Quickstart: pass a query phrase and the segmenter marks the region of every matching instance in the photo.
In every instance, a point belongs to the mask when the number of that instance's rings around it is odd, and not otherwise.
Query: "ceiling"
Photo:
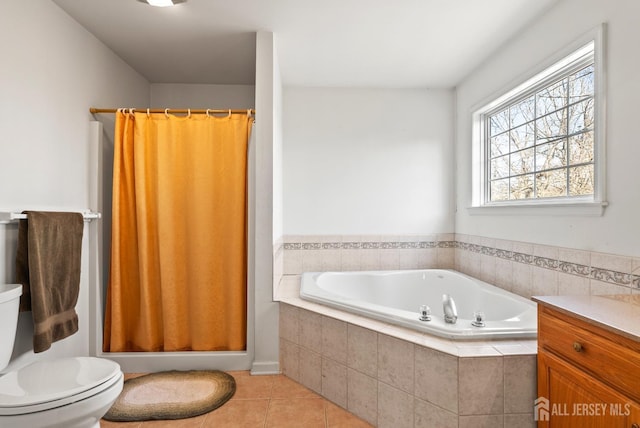
[[[191,0],[172,8],[154,8],[135,0],[52,0],[152,83],[255,84],[255,31],[274,32],[283,85],[290,86],[418,87],[443,88],[455,86],[488,56],[559,0],[315,0]]]

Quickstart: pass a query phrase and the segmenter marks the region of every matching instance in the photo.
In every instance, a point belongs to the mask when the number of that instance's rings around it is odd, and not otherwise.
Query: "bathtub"
[[[300,298],[368,317],[454,340],[487,339],[514,339],[535,338],[537,334],[537,303],[458,272],[449,270],[430,269],[426,270],[345,272],[314,272],[304,273],[301,279]],[[444,322],[443,293],[453,297],[459,317],[454,325]],[[430,306],[431,321],[420,321],[420,310],[422,305]],[[473,325],[478,311],[483,313],[484,326],[478,327]]]

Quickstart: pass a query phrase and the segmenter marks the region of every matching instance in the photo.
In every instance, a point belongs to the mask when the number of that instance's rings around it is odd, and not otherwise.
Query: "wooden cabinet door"
[[[539,396],[548,399],[547,409],[538,409],[538,418],[543,419],[544,410],[546,410],[549,417],[548,421],[539,420],[538,428],[640,428],[640,405],[561,359],[543,350],[539,350],[538,357],[538,366]]]

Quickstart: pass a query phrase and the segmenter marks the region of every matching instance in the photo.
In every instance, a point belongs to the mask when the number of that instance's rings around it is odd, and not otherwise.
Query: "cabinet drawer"
[[[609,384],[635,400],[640,400],[640,352],[638,352],[638,344],[628,344],[621,338],[597,327],[583,323],[582,321],[564,316],[551,310],[544,310],[539,312],[539,320],[538,343],[540,347],[562,357],[570,363],[583,369],[602,381]]]

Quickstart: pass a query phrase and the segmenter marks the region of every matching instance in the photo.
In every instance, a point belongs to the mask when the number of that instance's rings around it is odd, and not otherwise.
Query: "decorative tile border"
[[[485,255],[492,256],[519,263],[531,265],[551,270],[556,270],[565,273],[609,283],[629,287],[640,288],[640,275],[619,272],[602,268],[588,266],[576,263],[537,256],[475,244],[456,241],[456,249],[459,249]]]
[[[451,248],[470,252],[543,268],[581,277],[633,288],[640,288],[640,275],[584,265],[563,260],[544,257],[482,245],[453,240],[379,241],[360,241],[348,240],[337,242],[279,242],[276,246],[275,253],[283,251],[358,250],[410,250]]]
[[[418,249],[441,248],[456,248],[456,241],[399,241],[395,242],[384,241],[380,242],[372,241],[373,242],[366,241],[362,242],[352,241],[344,242],[324,242],[320,243],[314,242],[307,242],[303,243],[297,242],[290,242],[284,243],[284,250],[369,250],[392,249]]]

